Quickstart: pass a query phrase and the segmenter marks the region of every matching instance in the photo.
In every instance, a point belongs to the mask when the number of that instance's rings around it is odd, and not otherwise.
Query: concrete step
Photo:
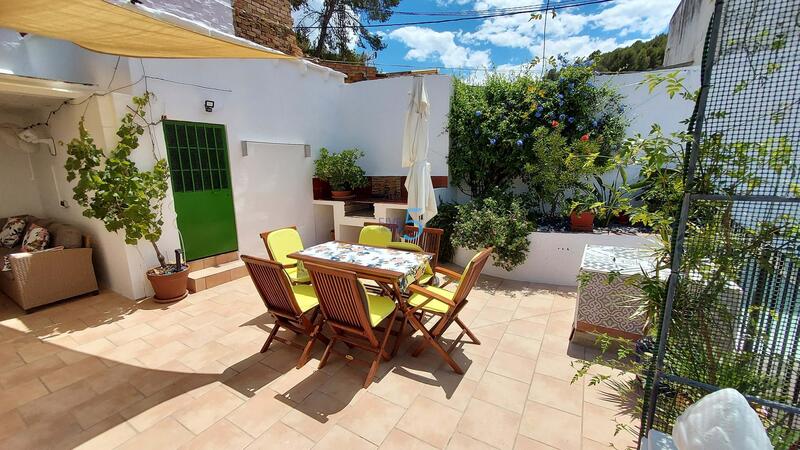
[[[212,267],[219,266],[226,263],[239,260],[239,256],[238,251],[235,251],[226,253],[196,260],[188,262],[190,273]]]
[[[189,273],[188,286],[188,290],[193,293],[212,288],[221,284],[247,276],[248,273],[243,261],[239,260],[235,260],[218,265],[196,270]]]

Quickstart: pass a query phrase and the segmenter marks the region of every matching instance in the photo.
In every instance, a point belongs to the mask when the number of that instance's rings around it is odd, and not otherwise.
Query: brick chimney
[[[293,29],[293,23],[290,4],[287,0],[233,0],[232,3],[234,28],[236,36],[246,39],[258,44],[263,45],[296,56],[302,56],[302,51],[297,44]]]

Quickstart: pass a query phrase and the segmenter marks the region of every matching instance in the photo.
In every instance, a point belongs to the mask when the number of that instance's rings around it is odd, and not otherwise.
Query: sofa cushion
[[[54,247],[73,248],[81,248],[83,245],[83,236],[81,231],[73,226],[57,222],[53,222],[46,228],[50,234],[50,245]]]
[[[33,223],[29,228],[23,239],[21,250],[24,252],[34,252],[44,250],[48,245],[50,238],[49,233],[46,228]]]
[[[23,236],[27,222],[26,222],[24,217],[12,217],[7,219],[7,220],[0,232],[0,246],[7,248],[13,248],[19,243]]]

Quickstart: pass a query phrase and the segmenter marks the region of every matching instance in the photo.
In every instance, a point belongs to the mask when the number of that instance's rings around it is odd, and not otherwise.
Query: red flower
[[[559,126],[559,122],[555,120],[554,119],[551,123],[552,127],[554,128]]]
[[[582,141],[588,141],[589,139],[589,134],[585,134],[580,137],[581,142]]]

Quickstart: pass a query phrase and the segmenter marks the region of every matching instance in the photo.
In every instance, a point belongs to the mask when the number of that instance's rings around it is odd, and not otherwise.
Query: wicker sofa
[[[9,256],[11,270],[0,272],[0,290],[26,311],[36,307],[84,294],[98,292],[98,287],[92,262],[92,250],[89,244],[89,239],[76,228],[53,220],[27,216],[27,224],[35,223],[47,229],[50,234],[50,242],[48,246],[51,250],[33,253],[22,253],[19,248],[0,248],[0,258]],[[7,219],[1,218],[0,224],[4,224]]]

